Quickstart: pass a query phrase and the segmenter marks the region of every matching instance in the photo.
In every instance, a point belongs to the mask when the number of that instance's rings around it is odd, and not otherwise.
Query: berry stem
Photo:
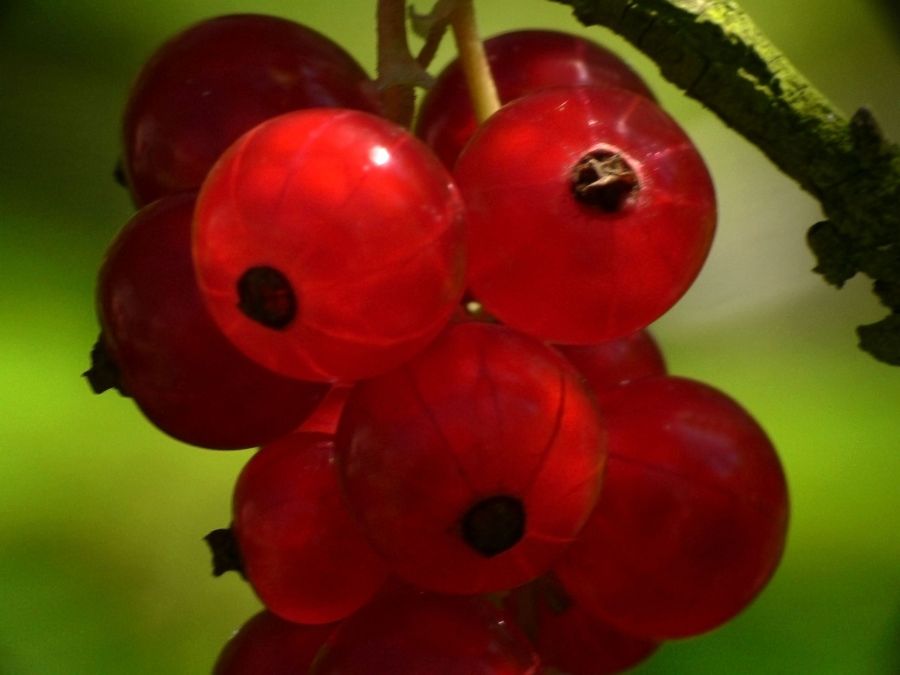
[[[387,118],[405,127],[410,125],[414,114],[415,102],[414,86],[429,86],[431,79],[412,55],[408,46],[406,27],[406,7],[405,0],[377,0],[377,59],[378,81],[382,94],[382,100]]]
[[[838,288],[859,271],[874,279],[876,293],[891,312],[884,320],[858,329],[862,348],[884,362],[900,366],[900,292],[883,292],[900,286],[900,146],[883,138],[871,113],[863,107],[848,119],[797,70],[733,0],[553,0],[571,6],[581,24],[606,26],[626,38],[658,64],[662,74],[762,150],[780,169],[821,202],[826,219],[811,228],[807,239],[818,259],[817,272]]]
[[[423,69],[427,69],[435,56],[449,25],[451,16],[459,0],[437,0],[431,11],[421,14],[410,8],[410,21],[413,31],[423,39],[424,43],[416,57],[416,61]]]
[[[460,59],[466,78],[477,121],[481,124],[500,107],[500,102],[483,46],[478,34],[474,8],[472,0],[459,0],[451,16],[451,26]]]

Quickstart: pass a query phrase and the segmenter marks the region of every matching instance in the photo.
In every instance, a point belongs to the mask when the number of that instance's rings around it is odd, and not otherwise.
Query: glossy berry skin
[[[640,378],[666,374],[667,370],[664,357],[656,341],[646,329],[621,338],[591,345],[561,345],[557,348],[576,368],[584,377],[588,385],[601,402],[608,396],[615,396],[618,386]]]
[[[595,43],[579,36],[547,30],[521,30],[498,35],[485,40],[484,48],[501,103],[505,103],[547,87],[592,85],[619,87],[653,99],[653,95],[639,76],[615,54]],[[453,167],[463,147],[476,130],[477,125],[461,65],[457,58],[444,69],[424,97],[416,126],[416,134],[428,144],[448,167]]]
[[[652,656],[660,646],[658,642],[625,634],[591,615],[569,597],[553,575],[547,575],[527,585],[514,590],[504,600],[504,607],[528,630],[544,668],[553,668],[569,675],[611,675],[629,670]]]
[[[343,409],[351,389],[350,385],[334,385],[313,413],[297,428],[297,433],[318,433],[331,435],[335,434]]]
[[[212,675],[299,675],[307,672],[318,651],[335,629],[335,624],[303,625],[286,621],[267,611],[262,611],[250,619],[228,641],[217,658]]]
[[[351,381],[386,371],[413,356],[438,334],[455,310],[464,289],[464,208],[450,175],[424,145],[400,127],[375,116],[350,110],[319,109],[286,114],[256,127],[231,147],[211,171],[200,193],[195,221],[194,254],[201,287],[214,319],[241,350],[273,371],[304,379],[328,381]],[[275,272],[275,292],[257,308],[261,317],[243,309],[242,281],[259,269]]]
[[[468,144],[456,166],[455,175],[469,212],[469,289],[491,315],[511,326],[546,340],[567,344],[590,344],[622,337],[647,326],[666,311],[682,296],[699,272],[709,250],[715,226],[716,212],[712,181],[700,156],[682,129],[653,102],[626,90],[583,87],[547,89],[510,103],[490,118]],[[602,165],[604,178],[596,180],[577,168],[592,155],[610,160]],[[552,142],[548,142],[547,129],[553,129]]]
[[[527,639],[513,622],[483,597],[458,597],[408,593],[400,595],[388,595],[365,608],[342,624],[315,660],[311,675],[536,675],[539,668],[538,658]]]
[[[597,498],[604,461],[604,437],[594,405],[573,369],[550,348],[503,326],[470,322],[453,325],[423,353],[395,371],[357,384],[347,401],[336,439],[339,467],[347,497],[370,537],[398,577],[422,588],[449,593],[480,593],[510,588],[526,582],[547,570],[577,534]]]
[[[266,119],[297,109],[316,107],[346,107],[378,113],[379,106],[373,83],[355,59],[327,37],[294,22],[273,16],[242,14],[207,19],[170,38],[147,62],[132,87],[123,117],[124,170],[134,201],[139,207],[163,195],[197,190],[209,169],[224,150],[242,134]]]
[[[344,502],[334,464],[334,446],[330,435],[294,434],[264,446],[254,455],[240,474],[234,491],[232,527],[243,564],[243,572],[257,594],[269,610],[286,620],[307,624],[330,623],[350,615],[371,599],[387,578],[385,565],[366,539]]]
[[[257,446],[291,431],[311,414],[328,391],[326,385],[286,378],[266,370],[243,355],[224,338],[205,309],[194,274],[191,252],[191,220],[195,198],[187,194],[161,199],[138,212],[117,235],[107,251],[98,276],[96,303],[106,352],[117,366],[119,388],[130,396],[154,425],[180,441],[207,448],[227,449]]]
[[[622,386],[603,408],[609,432],[610,457],[602,496],[588,523],[554,570],[570,595],[589,612],[628,633],[654,639],[681,638],[709,631],[735,616],[760,592],[775,570],[784,548],[788,515],[787,487],[780,462],[767,435],[744,409],[716,389],[692,380],[674,377],[648,377]]]

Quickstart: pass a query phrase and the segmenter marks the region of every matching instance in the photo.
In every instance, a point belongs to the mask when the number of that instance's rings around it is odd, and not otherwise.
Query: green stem
[[[451,15],[450,21],[461,65],[465,74],[468,89],[478,123],[482,123],[500,107],[500,102],[482,43],[478,34],[472,0],[459,0],[456,8]]]
[[[410,23],[413,31],[425,41],[416,57],[417,62],[423,69],[428,68],[436,54],[450,21],[453,12],[458,4],[459,0],[437,0],[431,10],[424,14],[416,12],[414,8],[410,7]]]
[[[409,126],[413,117],[415,104],[414,80],[420,69],[409,50],[406,29],[406,9],[405,0],[378,0],[376,17],[377,23],[377,64],[378,76],[385,116],[402,126]]]
[[[725,122],[761,149],[778,167],[819,200],[827,219],[811,227],[808,240],[819,261],[816,270],[838,287],[859,271],[875,280],[875,292],[892,313],[878,323],[858,328],[862,347],[885,362],[900,366],[900,147],[884,139],[869,111],[860,108],[849,120],[798,72],[734,1],[727,0],[553,0],[572,7],[577,18],[585,25],[604,25],[626,38],[656,62],[665,77],[716,113]]]

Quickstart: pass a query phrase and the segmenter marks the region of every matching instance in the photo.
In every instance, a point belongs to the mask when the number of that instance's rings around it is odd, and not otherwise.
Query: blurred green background
[[[231,486],[247,452],[217,453],[180,445],[148,426],[131,403],[112,392],[95,398],[81,377],[97,330],[93,306],[94,276],[106,244],[132,211],[125,193],[112,181],[120,116],[131,80],[156,45],[189,23],[211,15],[241,11],[267,12],[293,17],[340,41],[370,68],[375,60],[372,0],[265,2],[261,0],[116,1],[0,0],[0,469],[0,675],[157,673],[206,674],[225,640],[259,605],[235,574],[213,580],[202,535],[228,523]],[[652,63],[606,31],[580,29],[564,7],[542,0],[510,2],[477,2],[484,33],[527,27],[556,27],[584,33],[620,51],[653,84],[661,100],[693,136],[709,162],[720,196],[720,232],[707,267],[690,294],[654,327],[674,372],[711,382],[738,399],[759,418],[781,451],[792,490],[793,517],[787,554],[775,580],[749,610],[718,632],[666,646],[640,673],[809,673],[842,675],[900,673],[900,370],[879,364],[856,350],[853,326],[882,316],[864,281],[855,280],[838,293],[809,271],[814,263],[804,244],[805,229],[819,217],[816,204],[770,166],[758,151],[659,78]],[[742,3],[787,55],[845,112],[865,103],[873,108],[888,135],[900,140],[900,42],[883,4],[861,0],[746,0]]]

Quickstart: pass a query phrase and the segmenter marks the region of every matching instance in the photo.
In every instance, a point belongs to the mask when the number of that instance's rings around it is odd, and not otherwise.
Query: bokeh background
[[[291,16],[340,41],[370,68],[374,62],[373,1],[159,0],[153,3],[112,0],[0,0],[0,506],[0,675],[207,673],[224,641],[259,605],[248,588],[234,574],[214,580],[202,535],[228,523],[231,486],[249,452],[216,453],[180,445],[150,427],[129,401],[112,392],[95,398],[81,377],[97,332],[93,303],[94,277],[107,242],[131,214],[130,202],[110,176],[117,156],[120,115],[131,81],[152,50],[169,35],[200,18],[242,10]],[[523,27],[556,27],[584,33],[620,51],[649,80],[664,104],[689,131],[709,161],[720,198],[720,232],[706,269],[688,296],[654,327],[674,373],[706,380],[737,398],[760,419],[781,451],[792,490],[792,527],[784,563],[765,593],[738,619],[709,635],[668,645],[638,673],[814,673],[824,675],[900,673],[900,372],[857,351],[853,326],[882,316],[864,281],[855,280],[838,293],[809,271],[814,262],[803,241],[806,228],[820,217],[816,205],[742,139],[658,77],[653,64],[605,30],[579,28],[566,8],[543,0],[478,1],[484,34]],[[743,5],[795,63],[847,113],[863,103],[873,108],[888,135],[900,140],[900,39],[888,11],[894,0],[744,0]]]

